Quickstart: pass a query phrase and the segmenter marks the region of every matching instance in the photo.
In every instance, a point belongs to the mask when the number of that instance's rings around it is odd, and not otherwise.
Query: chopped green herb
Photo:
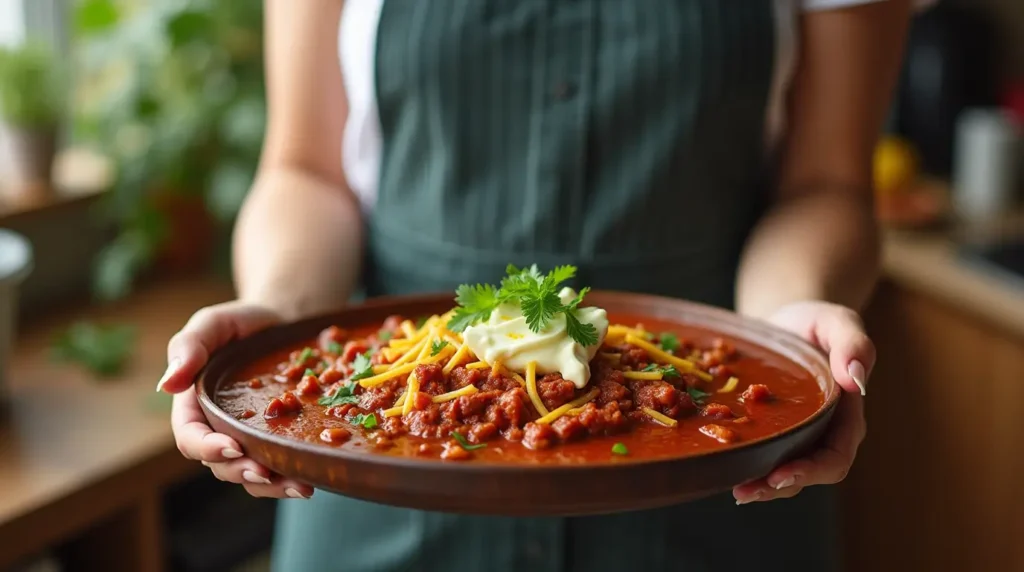
[[[448,342],[443,340],[435,340],[431,346],[431,356],[435,356],[439,354],[448,344]]]
[[[664,377],[682,377],[674,365],[660,366],[657,364],[651,363],[640,371],[651,372],[660,371]]]
[[[597,330],[592,324],[580,322],[576,314],[577,308],[590,288],[583,288],[570,304],[562,304],[558,294],[560,284],[576,275],[576,266],[557,266],[546,275],[542,275],[535,265],[523,270],[509,264],[499,289],[490,284],[460,285],[456,291],[456,300],[458,307],[453,317],[446,326],[453,331],[461,332],[471,325],[488,319],[493,310],[503,303],[518,303],[530,330],[538,334],[557,313],[565,314],[567,335],[582,345],[588,346],[598,343]]]
[[[422,328],[425,324],[428,318],[426,316],[422,316],[417,319],[417,320],[415,324],[417,330]]]
[[[643,332],[643,336],[645,340],[652,341],[655,337],[654,333],[648,332]]]
[[[298,363],[303,363],[313,356],[313,348],[307,347],[303,349],[298,358]]]
[[[351,383],[339,386],[331,396],[323,396],[318,400],[318,404],[327,407],[332,407],[347,404],[355,404],[359,402],[359,397],[352,393],[355,388],[355,384]]]
[[[387,341],[391,339],[393,335],[390,331],[382,329],[378,331],[378,339],[381,341]]]
[[[666,332],[664,332],[659,335],[659,345],[664,350],[671,353],[678,349],[681,345],[676,335]]]
[[[687,388],[687,392],[695,403],[699,405],[703,405],[703,400],[710,395],[710,394],[695,388]]]
[[[624,443],[618,442],[613,445],[611,450],[613,454],[620,455],[628,455],[628,450]]]
[[[353,424],[361,426],[366,429],[374,429],[378,426],[376,415],[372,413],[367,414],[358,414],[352,417],[350,420]]]
[[[316,376],[316,374],[313,369],[307,368],[304,373],[303,376]]]
[[[373,369],[371,361],[371,353],[369,349],[365,353],[357,355],[355,359],[352,363],[353,373],[349,380],[355,381],[367,378],[373,376]]]
[[[343,352],[342,345],[337,342],[331,341],[328,345],[328,352],[335,355],[339,355]]]
[[[451,434],[453,437],[463,449],[467,451],[471,451],[487,447],[486,443],[476,444],[472,444],[462,435],[458,432],[454,431]]]

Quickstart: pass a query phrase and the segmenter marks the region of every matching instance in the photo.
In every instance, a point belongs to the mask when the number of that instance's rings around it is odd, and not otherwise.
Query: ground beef
[[[554,409],[572,400],[574,396],[576,389],[575,385],[570,381],[563,379],[560,373],[552,373],[545,376],[537,382],[537,391],[543,403],[549,410]]]
[[[586,435],[587,429],[576,416],[567,415],[559,418],[551,424],[558,437],[561,442],[568,442]]]
[[[596,387],[601,391],[595,399],[597,405],[602,406],[608,403],[614,402],[618,404],[620,410],[625,411],[630,411],[633,407],[632,393],[625,386],[620,383],[606,379],[597,383]],[[622,378],[621,373],[619,372],[619,378]]]
[[[296,387],[296,391],[301,395],[306,396],[313,396],[322,394],[322,389],[318,381],[318,378],[314,375],[305,375]]]
[[[731,443],[738,440],[738,436],[734,431],[716,424],[709,424],[703,426],[699,429],[701,433],[722,443]]]
[[[431,395],[418,390],[414,395],[411,396],[412,401],[411,408],[414,410],[422,410],[427,408],[433,403]]]
[[[539,424],[531,422],[524,427],[523,445],[528,448],[534,450],[546,449],[553,445],[557,440],[558,435],[552,427],[548,424]]]
[[[662,413],[675,419],[686,410],[686,402],[681,400],[684,393],[671,384],[663,381],[632,380],[629,385],[633,392],[634,400],[638,408],[646,407]]]
[[[485,415],[487,420],[493,423],[501,430],[506,430],[513,427],[521,428],[527,420],[527,410],[526,405],[529,401],[529,397],[521,387],[516,387],[500,394],[488,407]]]
[[[359,406],[363,409],[371,411],[390,408],[395,404],[400,389],[399,384],[405,384],[396,378],[383,383],[374,387],[366,389],[360,396]]]
[[[341,347],[350,334],[345,330],[336,326],[331,326],[321,331],[318,337],[318,343],[319,349],[323,352],[329,352],[331,347],[336,344]]]
[[[709,403],[701,411],[701,416],[717,419],[731,419],[734,415],[730,408],[726,405],[718,403]]]
[[[588,403],[577,417],[579,421],[591,435],[607,435],[620,432],[626,428],[628,421],[619,409],[617,402],[611,402],[599,408],[594,403]]]
[[[767,386],[760,384],[752,384],[743,392],[741,396],[744,402],[764,402],[769,400],[773,397],[770,390]]]
[[[382,431],[387,435],[391,437],[396,437],[406,433],[406,429],[400,416],[395,416],[393,417],[389,417],[384,419],[380,426]]]
[[[620,362],[623,366],[627,366],[637,370],[641,369],[647,365],[650,361],[647,351],[641,348],[627,344],[622,347]]]
[[[501,374],[493,374],[488,370],[479,370],[483,373],[486,373],[487,378],[483,380],[478,387],[483,391],[497,391],[501,392],[516,388],[521,386],[519,382],[515,379]]]
[[[474,424],[469,428],[465,436],[471,443],[480,443],[489,440],[498,434],[498,429],[495,424],[488,422]]]
[[[413,411],[404,416],[406,426],[410,434],[421,437],[432,438],[440,437],[443,433],[440,424],[442,420],[441,409],[438,405],[433,404],[423,410]]]
[[[426,364],[417,366],[413,372],[419,382],[420,386],[419,390],[430,395],[439,395],[447,392],[442,367],[437,364]]]
[[[449,376],[449,390],[454,390],[459,389],[468,385],[473,385],[479,388],[489,372],[485,370],[471,370],[461,366],[453,369]]]

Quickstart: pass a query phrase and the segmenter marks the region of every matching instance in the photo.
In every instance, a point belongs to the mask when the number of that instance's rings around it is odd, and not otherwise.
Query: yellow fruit
[[[886,136],[881,139],[876,147],[873,162],[873,171],[875,190],[877,194],[885,196],[891,195],[904,191],[918,178],[918,160],[913,146],[904,139],[893,136]]]

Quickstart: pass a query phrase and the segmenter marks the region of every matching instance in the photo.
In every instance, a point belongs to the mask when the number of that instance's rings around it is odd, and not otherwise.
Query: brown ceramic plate
[[[264,356],[313,338],[330,324],[352,329],[374,327],[393,314],[412,316],[443,313],[452,307],[452,295],[382,298],[332,314],[275,327],[230,344],[217,352],[195,382],[200,403],[213,428],[236,439],[251,458],[274,471],[321,489],[369,501],[424,510],[517,516],[594,514],[659,507],[692,500],[730,490],[734,485],[767,475],[774,467],[808,450],[824,432],[842,392],[832,379],[826,356],[802,340],[774,327],[715,308],[673,299],[626,293],[591,291],[586,304],[604,307],[614,322],[617,316],[642,317],[656,323],[676,325],[689,334],[721,335],[734,340],[741,351],[760,352],[808,375],[822,389],[821,404],[801,421],[760,437],[708,451],[673,450],[653,457],[612,455],[597,459],[545,453],[532,463],[529,455],[519,455],[516,463],[479,460],[460,462],[406,455],[384,454],[359,445],[334,447],[270,433],[225,412],[219,390],[237,381],[242,371]]]

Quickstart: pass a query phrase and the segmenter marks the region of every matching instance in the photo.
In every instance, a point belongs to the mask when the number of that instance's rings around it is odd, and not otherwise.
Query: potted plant
[[[76,90],[75,138],[107,155],[115,165],[116,179],[105,200],[104,215],[116,225],[118,234],[99,257],[95,277],[96,292],[103,298],[117,298],[128,292],[139,276],[156,271],[192,271],[218,259],[211,255],[228,244],[225,238],[255,173],[264,129],[264,110],[262,44],[262,2],[207,0],[139,4],[133,8],[107,0],[81,0],[76,5],[76,54],[81,75]]]
[[[40,44],[29,42],[13,48],[0,48],[0,166],[1,181],[9,198],[19,199],[38,196],[49,192],[51,172],[57,147],[57,139],[62,111],[60,81],[52,51]]]

